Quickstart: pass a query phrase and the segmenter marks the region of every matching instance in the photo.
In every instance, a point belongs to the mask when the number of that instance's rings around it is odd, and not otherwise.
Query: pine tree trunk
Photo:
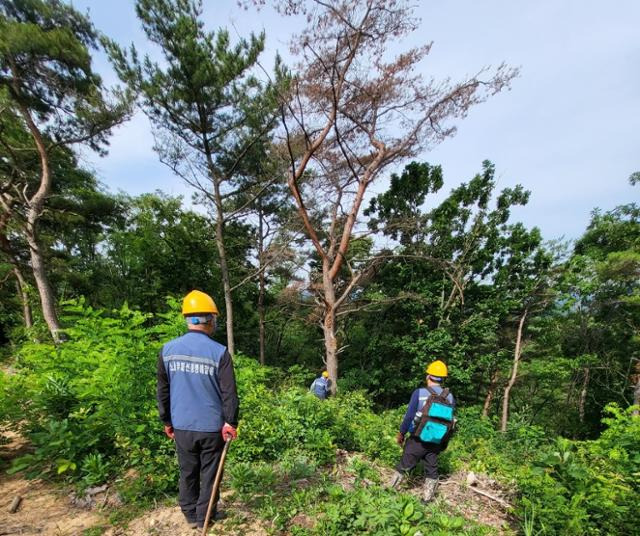
[[[331,393],[335,396],[337,389],[338,367],[338,363],[336,327],[336,314],[335,305],[336,301],[333,283],[329,275],[328,270],[324,271],[323,280],[325,306],[323,322],[323,330],[324,336],[326,365],[329,376]]]
[[[31,308],[29,302],[26,282],[20,270],[17,265],[14,265],[13,272],[16,278],[16,287],[22,303],[24,324],[27,329],[31,329],[33,326],[33,321]]]
[[[265,288],[264,259],[263,223],[262,203],[260,199],[258,202],[259,206],[258,252],[259,268],[259,289],[258,302],[259,324],[259,360],[261,365],[265,366],[265,310],[264,306]]]
[[[202,142],[209,173],[213,188],[213,201],[216,213],[215,221],[216,243],[220,259],[221,274],[223,282],[223,288],[225,303],[225,313],[227,341],[227,349],[232,356],[235,352],[233,324],[233,311],[232,292],[228,267],[224,238],[224,227],[225,223],[223,201],[220,185],[221,181],[217,173],[213,158],[213,152],[206,134],[207,129],[206,126],[207,119],[201,112],[200,119],[202,130]]]
[[[55,343],[61,342],[60,333],[61,329],[55,305],[55,295],[49,280],[44,259],[39,242],[38,238],[32,227],[29,225],[25,236],[29,245],[30,257],[34,278],[38,290],[43,316]]]
[[[235,352],[234,335],[233,328],[233,311],[232,294],[226,254],[224,239],[223,222],[221,212],[218,212],[218,217],[216,221],[216,243],[219,254],[220,260],[221,275],[222,275],[225,304],[226,331],[227,337],[227,349],[232,356]]]
[[[506,432],[508,420],[510,395],[511,390],[516,381],[519,363],[522,352],[522,338],[524,325],[527,315],[527,311],[526,308],[520,319],[517,332],[516,343],[514,353],[514,357],[511,375],[506,387],[504,391],[502,412],[501,425],[501,431]]]
[[[265,325],[266,321],[265,319],[264,296],[265,291],[264,284],[264,277],[262,273],[260,274],[259,289],[259,298],[258,302],[259,312],[259,356],[260,364],[264,366],[266,364],[265,349]]]
[[[55,294],[50,283],[42,251],[37,232],[37,224],[44,208],[45,202],[51,191],[52,181],[47,150],[42,135],[33,120],[27,108],[23,105],[19,105],[20,111],[35,142],[40,159],[41,169],[40,183],[37,192],[27,201],[26,222],[24,226],[25,237],[29,246],[31,263],[34,277],[39,294],[43,315],[55,344],[60,342],[60,334],[61,328],[55,306]]]
[[[585,367],[583,380],[581,392],[579,402],[579,414],[580,422],[584,423],[585,417],[585,409],[588,387],[590,376],[590,371],[589,367]]]
[[[492,402],[498,385],[499,373],[498,368],[492,373],[489,387],[484,401],[482,415],[483,419],[488,417]]]
[[[323,327],[325,347],[325,351],[326,365],[331,383],[330,385],[331,393],[335,395],[337,390],[336,380],[338,376],[337,340],[335,329],[335,314],[327,311],[323,320]]]

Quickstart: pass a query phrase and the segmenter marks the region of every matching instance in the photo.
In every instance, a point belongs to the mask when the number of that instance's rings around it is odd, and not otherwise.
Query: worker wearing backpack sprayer
[[[226,443],[237,437],[238,409],[239,405],[232,359],[226,347],[211,339],[216,327],[218,308],[210,296],[194,289],[183,300],[182,313],[187,323],[188,332],[164,345],[159,356],[157,370],[157,398],[160,417],[164,424],[165,435],[175,441],[180,470],[179,487],[179,504],[188,524],[193,528],[204,528],[208,505],[211,499],[214,518],[218,495],[218,487],[214,490],[213,485]],[[216,480],[218,484],[222,471]]]
[[[422,491],[422,498],[425,503],[432,500],[435,494],[438,480],[437,459],[438,454],[445,449],[451,436],[455,421],[453,415],[455,407],[455,400],[448,388],[443,388],[442,383],[448,375],[447,366],[442,361],[436,360],[426,368],[426,387],[416,389],[413,393],[397,437],[398,444],[404,445],[403,454],[390,483],[391,487],[395,488],[401,483],[407,473],[415,467],[423,459],[426,473]],[[410,434],[405,443],[406,433]]]

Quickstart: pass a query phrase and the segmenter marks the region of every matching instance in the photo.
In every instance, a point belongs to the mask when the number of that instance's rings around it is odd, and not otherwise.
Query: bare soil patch
[[[29,536],[83,536],[88,529],[104,527],[103,536],[199,536],[200,532],[192,529],[187,525],[178,506],[157,508],[146,512],[123,526],[110,526],[107,515],[120,505],[117,494],[106,487],[88,496],[79,496],[49,482],[41,480],[30,480],[6,473],[10,460],[28,452],[28,443],[16,433],[3,431],[2,435],[10,442],[0,446],[0,463],[4,469],[0,471],[0,536],[20,535]],[[209,532],[218,535],[247,535],[264,536],[268,534],[262,523],[252,518],[249,512],[244,511],[237,505],[233,505],[233,515],[216,522]],[[12,514],[8,512],[11,504],[17,495],[22,498],[18,510]]]
[[[84,530],[103,521],[102,516],[98,512],[76,508],[71,505],[67,492],[41,480],[27,480],[16,475],[10,476],[4,470],[0,474],[0,536],[17,534],[24,535],[81,536]],[[10,443],[0,446],[0,457],[4,462],[25,452],[27,446],[25,441],[15,433],[4,432],[4,436],[10,438]],[[9,507],[16,496],[23,497],[18,510],[14,513],[9,513]]]
[[[158,536],[162,535],[183,536],[199,536],[202,532],[189,528],[178,506],[173,507],[162,507],[147,512],[142,516],[131,521],[126,528],[120,527],[112,527],[105,532],[103,536]],[[268,533],[260,523],[254,520],[235,517],[218,521],[209,529],[209,533],[217,535],[238,536],[245,535],[266,536]]]

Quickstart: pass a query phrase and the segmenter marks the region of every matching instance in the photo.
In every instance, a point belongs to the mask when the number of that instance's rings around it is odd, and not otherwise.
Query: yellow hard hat
[[[322,375],[324,378],[328,378],[329,376],[329,375],[328,371],[324,371],[323,370]]]
[[[207,294],[197,290],[193,290],[186,295],[183,301],[182,308],[182,315],[203,314],[213,314],[218,315],[219,311],[213,299]]]
[[[426,374],[438,377],[448,377],[448,369],[445,363],[439,360],[437,360],[428,365],[426,369]]]

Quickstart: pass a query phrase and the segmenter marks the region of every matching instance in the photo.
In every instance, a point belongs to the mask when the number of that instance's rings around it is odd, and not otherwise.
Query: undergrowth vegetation
[[[116,480],[124,500],[133,503],[176,492],[177,467],[173,444],[163,435],[155,404],[155,364],[161,343],[183,332],[183,322],[175,312],[153,317],[125,307],[108,313],[92,309],[80,301],[65,304],[68,341],[58,346],[34,342],[23,344],[10,364],[11,372],[0,373],[1,419],[5,426],[14,426],[32,442],[33,450],[15,461],[10,471],[66,480],[82,488]],[[346,392],[323,403],[305,391],[306,377],[302,371],[263,367],[240,353],[234,359],[241,403],[240,438],[230,451],[229,482],[236,495],[277,530],[287,529],[293,534],[485,534],[489,529],[468,521],[440,502],[425,508],[413,496],[386,490],[376,466],[393,466],[401,451],[393,441],[404,407],[376,414],[365,391]],[[542,428],[518,421],[515,415],[507,434],[498,433],[492,420],[481,419],[477,408],[460,408],[458,432],[440,461],[444,474],[463,469],[487,473],[511,490],[515,514],[528,534],[632,534],[635,529],[634,510],[640,502],[640,419],[612,404],[607,410],[606,429],[596,441],[576,441],[548,436]],[[353,486],[346,488],[332,475],[337,449],[360,453],[347,468],[356,478]],[[302,512],[319,521],[309,526],[290,525],[291,520]]]

